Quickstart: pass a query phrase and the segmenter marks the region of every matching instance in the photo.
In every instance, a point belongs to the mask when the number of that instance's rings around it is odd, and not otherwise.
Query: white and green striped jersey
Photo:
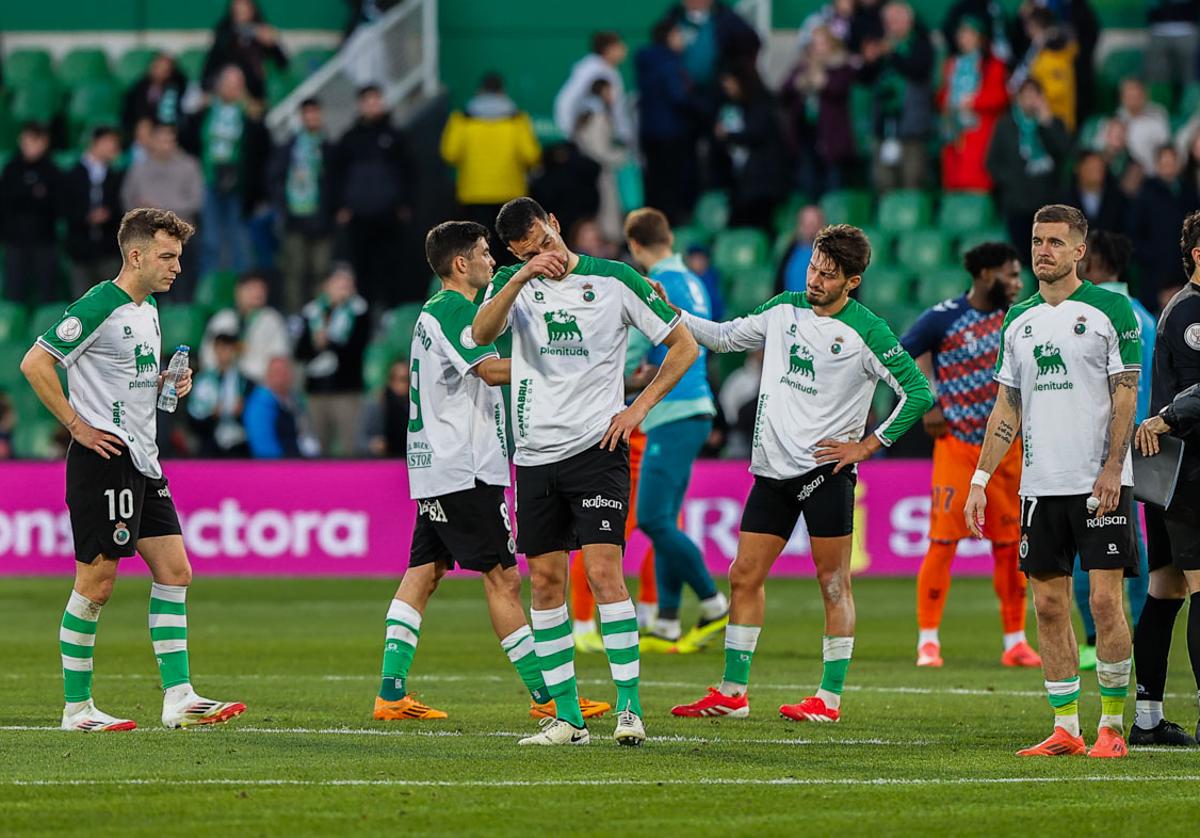
[[[477,480],[493,486],[508,486],[510,481],[501,388],[488,385],[473,371],[483,360],[500,357],[494,345],[477,346],[470,335],[476,306],[457,291],[441,290],[426,302],[414,328],[410,359],[410,418],[407,437],[407,461],[411,499],[426,499],[472,488]]]
[[[117,436],[127,448],[134,465],[142,474],[155,479],[162,477],[156,440],[159,363],[161,339],[157,305],[152,295],[139,305],[114,281],[100,282],[67,308],[62,317],[38,339],[37,344],[54,356],[67,370],[69,402],[85,423]]]
[[[575,271],[560,279],[541,278],[528,281],[510,310],[506,326],[512,329],[512,411],[516,449],[513,461],[521,467],[557,463],[600,443],[613,417],[625,408],[624,381],[628,327],[633,326],[657,345],[664,340],[678,321],[678,317],[641,275],[623,263],[580,255]],[[489,289],[484,306],[521,266],[516,264],[499,270]]]
[[[791,292],[777,295],[746,316],[720,324],[684,313],[684,321],[701,344],[716,352],[764,350],[764,355],[752,447],[751,473],[774,479],[795,478],[816,468],[815,451],[819,440],[858,441],[864,436],[869,407],[878,381],[882,380],[896,392],[900,403],[874,432],[882,444],[889,447],[930,409],[934,399],[927,380],[884,320],[853,299],[835,316],[817,316],[803,293]]]
[[[1140,326],[1128,298],[1085,281],[1070,297],[1053,307],[1039,293],[1011,308],[1004,322],[995,380],[1020,391],[1022,404],[1021,422],[1024,459],[1020,492],[1025,497],[1076,495],[1090,493],[1100,473],[1107,450],[1112,408],[1109,376],[1129,370],[1141,370]],[[1127,451],[1122,471],[1122,485],[1133,486],[1131,457]]]

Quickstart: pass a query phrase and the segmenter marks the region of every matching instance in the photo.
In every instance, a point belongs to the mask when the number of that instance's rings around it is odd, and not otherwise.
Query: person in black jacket
[[[679,25],[668,19],[654,25],[651,44],[639,50],[635,56],[635,68],[638,90],[639,138],[644,160],[645,204],[663,211],[674,226],[685,222],[696,200],[698,187],[698,158],[693,126],[697,111],[692,95],[691,83],[683,64],[683,33]]]
[[[328,274],[331,260],[332,213],[329,183],[329,168],[334,148],[324,135],[323,111],[319,99],[307,98],[300,105],[301,129],[274,150],[268,174],[268,185],[272,205],[283,227],[283,238],[279,262],[283,278],[284,304],[288,312],[298,311],[315,292],[319,281]]]
[[[281,70],[286,69],[289,60],[279,43],[279,33],[275,28],[267,24],[255,0],[231,0],[228,12],[216,25],[213,36],[214,40],[201,74],[201,85],[207,92],[213,89],[223,68],[231,64],[239,67],[244,74],[248,91],[253,98],[262,100],[265,94],[267,60],[273,63]]]
[[[122,261],[116,238],[122,215],[120,192],[122,173],[113,167],[121,151],[119,134],[113,126],[101,126],[93,130],[89,147],[78,163],[63,174],[60,203],[61,213],[67,224],[66,251],[70,261],[71,298],[78,298],[97,283],[114,278],[121,269]]]
[[[1167,432],[1184,440],[1184,453],[1175,493],[1166,511],[1151,504],[1144,505],[1150,573],[1149,593],[1133,638],[1137,688],[1135,725],[1130,734],[1130,744],[1196,745],[1196,740],[1162,715],[1170,644],[1175,620],[1186,598],[1191,595],[1186,638],[1194,677],[1200,690],[1200,268],[1200,212],[1192,212],[1183,222],[1180,244],[1184,268],[1191,281],[1171,299],[1160,318],[1156,334],[1150,414],[1135,433],[1135,445],[1144,455],[1153,456],[1159,451],[1158,436]]]
[[[1088,220],[1089,230],[1117,233],[1126,229],[1126,218],[1127,202],[1115,179],[1109,171],[1103,155],[1096,151],[1083,151],[1076,160],[1074,182],[1063,203],[1080,208]]]
[[[122,127],[128,139],[134,139],[139,121],[147,119],[152,123],[178,124],[181,112],[180,106],[187,86],[187,79],[176,65],[172,55],[161,51],[153,59],[145,75],[126,92],[123,103],[122,116]]]
[[[338,265],[325,282],[323,293],[306,305],[301,313],[301,331],[295,349],[296,358],[306,362],[306,387],[311,421],[322,453],[327,456],[353,456],[362,402],[363,380],[363,357],[370,335],[369,305],[356,291],[354,273],[348,265]]]
[[[359,118],[340,140],[334,152],[330,187],[337,223],[342,230],[362,295],[371,303],[389,306],[402,301],[417,301],[424,296],[428,284],[423,275],[414,281],[411,275],[401,274],[401,264],[406,254],[401,242],[412,214],[412,197],[414,193],[414,171],[405,135],[392,125],[381,90],[377,85],[367,85],[358,91]],[[407,276],[408,281],[398,280],[398,274]]]
[[[573,230],[578,222],[594,217],[599,208],[600,200],[597,184],[601,169],[598,163],[580,152],[573,142],[565,141],[546,146],[543,150],[541,171],[530,181],[530,196],[541,205],[555,207],[555,214],[563,230]],[[494,222],[487,226],[494,227]]]
[[[751,25],[726,3],[712,0],[683,0],[671,7],[665,16],[666,20],[682,29],[684,42],[684,65],[701,98],[708,102],[707,118],[711,119],[715,114],[721,98],[718,76],[720,70],[754,66],[762,42]]]
[[[8,300],[29,304],[47,302],[56,299],[56,279],[58,272],[55,228],[60,187],[60,174],[48,155],[50,138],[47,128],[40,123],[28,122],[21,127],[18,139],[19,153],[11,159],[0,174],[0,239],[5,249],[4,294]]]
[[[1128,234],[1135,244],[1136,262],[1141,269],[1137,293],[1138,298],[1152,313],[1160,311],[1186,278],[1180,275],[1179,263],[1173,255],[1178,241],[1173,231],[1179,228],[1188,214],[1200,208],[1200,196],[1192,185],[1182,181],[1179,154],[1172,145],[1164,145],[1156,154],[1156,173],[1144,181],[1130,210]]]
[[[722,72],[720,79],[727,100],[713,132],[730,159],[732,176],[730,226],[757,226],[769,235],[773,232],[773,212],[788,186],[786,150],[782,127],[773,98],[766,88],[752,64],[738,70]]]

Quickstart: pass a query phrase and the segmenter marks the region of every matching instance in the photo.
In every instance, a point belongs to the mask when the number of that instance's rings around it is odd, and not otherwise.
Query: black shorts
[[[834,465],[825,465],[798,477],[782,480],[757,476],[747,498],[741,523],[741,531],[776,535],[786,540],[790,539],[798,519],[802,513],[810,537],[825,538],[846,536],[853,532],[854,496],[857,477],[852,468],[845,468],[837,474],[833,473]]]
[[[577,549],[586,544],[611,544],[624,547],[626,520],[629,512],[630,480],[629,447],[622,442],[615,451],[594,447],[554,464],[516,467],[517,550],[527,556]]]
[[[1200,486],[1187,485],[1180,483],[1170,506],[1166,511],[1149,503],[1144,506],[1149,570],[1153,571],[1172,564],[1180,570],[1192,571],[1200,570]]]
[[[114,559],[134,556],[138,539],[182,534],[179,519],[165,478],[152,479],[137,470],[127,449],[107,460],[88,448],[72,443],[68,449],[66,460],[66,500],[69,510],[77,561],[90,564],[99,554]]]
[[[1067,496],[1021,497],[1021,537],[1019,549],[1020,568],[1026,575],[1047,574],[1071,575],[1074,567],[1074,558],[1078,553],[1081,570],[1122,569],[1126,578],[1139,575],[1139,558],[1134,518],[1132,487],[1122,486],[1117,509],[1100,519],[1086,509],[1089,494]]]
[[[477,481],[473,488],[417,501],[418,513],[412,541],[409,568],[436,562],[451,568],[456,564],[463,569],[484,573],[499,565],[505,568],[515,566],[515,546],[503,487],[488,485]]]

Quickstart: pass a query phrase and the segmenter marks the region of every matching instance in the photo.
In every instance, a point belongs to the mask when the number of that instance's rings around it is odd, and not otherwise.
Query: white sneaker
[[[63,730],[90,732],[99,731],[122,731],[133,730],[138,726],[131,720],[117,718],[98,710],[90,698],[81,708],[72,713],[64,708],[61,726]]]
[[[646,736],[644,726],[640,717],[629,709],[620,712],[614,734],[614,738],[618,744],[626,746],[640,746],[644,743]]]
[[[170,729],[223,723],[245,712],[246,706],[239,702],[219,702],[200,697],[193,690],[189,690],[176,700],[165,699],[161,718],[163,726]]]
[[[541,729],[539,733],[519,740],[518,745],[585,745],[590,743],[590,735],[586,727],[578,728],[566,721],[555,718],[544,718],[539,722]]]

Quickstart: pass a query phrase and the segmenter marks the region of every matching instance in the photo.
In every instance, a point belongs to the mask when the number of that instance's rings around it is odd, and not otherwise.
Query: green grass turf
[[[1017,759],[1012,753],[1049,733],[1050,717],[1038,672],[999,667],[999,625],[990,579],[955,581],[943,629],[945,669],[915,669],[913,580],[857,580],[858,639],[839,725],[798,725],[777,717],[777,705],[811,694],[819,678],[821,607],[812,581],[770,581],[767,618],[752,674],[753,716],[747,720],[673,720],[671,705],[699,697],[722,673],[719,646],[695,656],[643,658],[643,697],[651,739],[643,749],[620,749],[611,739],[612,717],[592,722],[593,744],[573,749],[517,749],[516,737],[537,727],[526,715],[527,696],[491,632],[477,579],[444,582],[427,613],[409,687],[452,717],[443,723],[377,723],[370,719],[386,611],[395,580],[197,579],[189,601],[189,634],[195,685],[207,697],[246,701],[247,714],[220,729],[169,732],[158,729],[159,687],[145,623],[148,582],[122,579],[100,622],[96,657],[96,702],[110,713],[131,715],[144,727],[140,732],[84,735],[12,727],[56,725],[61,701],[56,633],[69,585],[63,580],[4,580],[0,591],[0,825],[2,833],[236,834],[406,833],[739,835],[780,834],[1009,834],[1054,831],[1061,835],[1127,831],[1195,835],[1200,752],[1138,751],[1125,760]],[[1167,714],[1190,728],[1197,714],[1181,631],[1173,650]],[[584,692],[608,700],[613,694],[604,657],[590,654],[576,661]],[[1083,674],[1084,735],[1091,739],[1100,708],[1094,674]]]

